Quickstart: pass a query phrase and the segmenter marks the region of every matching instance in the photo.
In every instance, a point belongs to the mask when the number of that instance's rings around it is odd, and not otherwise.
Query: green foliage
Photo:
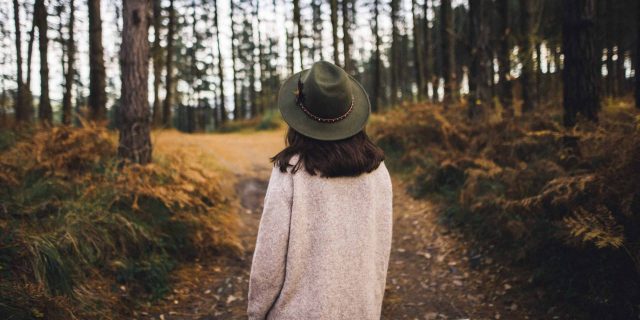
[[[199,255],[210,253],[238,252],[241,248],[236,233],[239,221],[218,189],[215,176],[202,168],[182,162],[179,158],[168,158],[160,164],[143,166],[119,163],[111,136],[105,129],[89,126],[78,129],[61,127],[35,132],[32,138],[21,141],[1,154],[0,161],[0,265],[0,288],[12,287],[11,296],[0,292],[0,318],[36,319],[41,318],[54,319],[59,315],[66,315],[61,319],[86,318],[109,318],[119,299],[116,289],[122,286],[129,292],[146,294],[155,299],[169,291],[169,274],[178,262]]]
[[[408,186],[411,195],[441,200],[444,205],[440,218],[443,223],[460,228],[474,238],[498,247],[509,256],[508,260],[526,263],[547,276],[539,278],[540,282],[562,293],[570,288],[576,304],[598,314],[634,317],[640,312],[637,305],[629,309],[628,305],[640,298],[640,153],[640,130],[637,112],[630,108],[604,109],[600,124],[580,123],[577,128],[569,130],[561,127],[555,110],[539,110],[522,118],[469,120],[458,107],[445,111],[436,106],[414,105],[390,111],[381,117],[372,128],[372,135],[386,151],[392,168],[397,168],[410,179]],[[556,272],[558,268],[566,268],[572,272]],[[623,292],[607,289],[619,286]],[[583,266],[579,271],[574,268],[575,263]],[[625,312],[610,313],[625,307]]]
[[[14,132],[12,130],[8,130],[4,129],[5,130],[0,130],[0,151],[6,150],[14,144],[16,140],[16,136]]]
[[[265,130],[271,130],[280,128],[283,122],[281,115],[279,111],[275,109],[268,109],[261,117],[259,123],[256,128],[258,131]]]

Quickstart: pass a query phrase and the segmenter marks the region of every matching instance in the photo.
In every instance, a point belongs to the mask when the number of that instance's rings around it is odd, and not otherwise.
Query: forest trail
[[[416,200],[407,195],[402,180],[393,176],[394,192],[394,234],[383,311],[383,319],[528,319],[530,314],[521,300],[532,300],[509,292],[520,280],[499,275],[502,269],[494,267],[490,258],[485,257],[458,234],[449,230],[438,222],[435,205],[427,201]],[[224,171],[223,188],[237,193],[243,226],[241,236],[246,251],[240,259],[227,257],[199,259],[193,263],[180,266],[174,274],[173,291],[160,300],[141,307],[133,313],[136,319],[245,319],[250,264],[262,207],[271,167],[268,159],[283,147],[284,130],[249,133],[211,134],[184,134],[173,131],[161,131],[154,134],[154,146],[162,153],[178,152],[193,156],[204,165],[213,166]]]

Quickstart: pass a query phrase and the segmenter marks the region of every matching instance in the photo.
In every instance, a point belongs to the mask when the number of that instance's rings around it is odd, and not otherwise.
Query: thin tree
[[[401,68],[400,60],[401,52],[401,40],[399,36],[398,23],[399,0],[390,0],[391,17],[392,33],[391,56],[391,63],[390,67],[391,75],[390,83],[391,95],[390,100],[391,104],[397,103],[398,99],[398,88],[400,85],[399,69]]]
[[[374,0],[373,6],[374,12],[374,19],[373,32],[375,39],[374,66],[374,75],[373,98],[372,109],[375,113],[380,110],[381,102],[381,94],[382,90],[381,85],[381,80],[382,76],[381,73],[382,69],[381,60],[381,47],[382,43],[381,38],[379,32],[379,18],[380,10],[379,5],[379,0]]]
[[[499,32],[498,62],[499,68],[498,74],[499,80],[499,92],[500,102],[507,115],[513,115],[512,90],[512,85],[510,80],[511,64],[510,58],[511,44],[511,36],[509,7],[509,0],[497,0],[497,4]]]
[[[100,121],[106,119],[106,77],[103,53],[102,34],[102,25],[100,0],[88,0],[89,26],[89,58],[90,80],[90,94],[89,98],[90,116],[91,119]]]
[[[424,59],[423,70],[425,86],[425,96],[428,92],[426,91],[430,82],[432,84],[433,92],[432,101],[437,95],[437,79],[435,79],[434,66],[434,51],[432,29],[430,25],[429,16],[429,11],[432,6],[432,0],[424,0],[423,5],[423,24],[424,22],[423,31],[424,29],[423,38],[423,43],[424,55],[427,57]]]
[[[636,51],[635,80],[635,90],[636,108],[640,109],[640,21],[636,19],[636,27],[637,31],[636,38]],[[636,17],[640,16],[640,4],[636,5],[637,9]]]
[[[152,21],[154,32],[154,38],[152,50],[153,70],[154,81],[153,82],[153,93],[154,97],[152,109],[153,111],[152,119],[153,126],[158,126],[162,124],[162,103],[159,94],[161,84],[162,68],[162,52],[161,41],[162,19],[162,13],[161,0],[152,0],[152,14],[153,21]]]
[[[26,87],[23,81],[23,73],[21,45],[21,39],[20,16],[19,4],[17,0],[13,0],[13,5],[15,30],[16,38],[15,36],[16,53],[17,73],[16,77],[17,81],[17,89],[15,101],[15,115],[18,122],[28,121],[30,117],[30,111],[26,99]]]
[[[311,57],[315,60],[324,60],[323,48],[322,29],[322,24],[323,20],[322,15],[322,0],[312,0],[311,5],[312,9],[313,25],[313,43]]]
[[[562,40],[564,57],[563,82],[563,88],[564,126],[573,127],[576,123],[577,114],[581,114],[591,121],[597,122],[600,107],[599,80],[599,66],[600,54],[596,51],[595,24],[596,9],[595,0],[563,0]]]
[[[261,115],[264,111],[264,106],[266,103],[265,97],[270,94],[266,81],[267,79],[266,75],[267,71],[267,67],[265,61],[264,44],[263,46],[261,27],[262,25],[260,15],[260,1],[256,0],[254,6],[254,15],[256,18],[257,28],[256,26],[258,54],[257,57],[260,74],[259,79],[261,89],[259,93],[259,99],[256,101],[259,102],[258,111]]]
[[[491,51],[489,47],[489,43],[490,27],[489,23],[490,15],[489,5],[490,0],[469,0],[470,9],[469,12],[471,22],[470,35],[472,48],[471,53],[472,59],[469,86],[470,91],[469,96],[469,105],[468,114],[469,118],[474,118],[484,111],[486,107],[491,105],[491,70],[492,66],[491,57]]]
[[[231,21],[230,25],[231,31],[231,40],[232,66],[233,75],[234,97],[234,109],[233,114],[236,121],[241,118],[241,111],[239,95],[239,91],[238,76],[237,78],[238,72],[236,68],[236,52],[237,50],[235,41],[236,41],[235,23],[234,18],[235,5],[233,0],[230,0],[230,15]]]
[[[342,15],[343,21],[342,25],[343,37],[343,48],[344,64],[344,68],[348,73],[353,74],[353,65],[351,55],[351,50],[350,45],[352,41],[350,34],[350,25],[349,6],[350,0],[342,0]]]
[[[224,79],[224,75],[223,58],[221,53],[220,38],[220,28],[218,16],[218,11],[217,0],[213,0],[214,12],[214,20],[216,31],[216,40],[218,60],[218,73],[220,92],[220,119],[222,124],[226,123],[227,117],[227,113],[225,105]]]
[[[48,28],[47,18],[48,16],[44,2],[44,0],[35,0],[34,18],[37,25],[39,42],[40,62],[40,93],[38,113],[38,117],[43,124],[52,124],[52,111],[49,94],[49,80],[48,57],[48,38],[47,34]]]
[[[149,57],[148,26],[148,0],[123,0],[123,28],[121,50],[121,73],[122,81],[121,98],[122,104],[119,109],[121,122],[119,128],[120,132],[119,137],[118,155],[122,158],[140,164],[146,164],[152,161],[152,148],[150,134],[148,99],[148,61]]]
[[[521,45],[522,49],[520,57],[522,64],[522,80],[521,84],[522,88],[522,100],[523,98],[522,112],[528,112],[534,109],[537,103],[537,89],[535,81],[534,64],[533,55],[535,48],[535,43],[536,23],[534,19],[536,8],[539,5],[538,0],[520,0],[521,12],[521,20],[522,36]]]
[[[66,125],[71,124],[72,98],[73,85],[75,72],[74,64],[75,60],[75,42],[74,37],[75,9],[74,0],[70,0],[69,7],[70,9],[68,27],[68,35],[66,43],[66,50],[67,56],[65,76],[65,80],[62,110],[62,123]]]
[[[425,90],[423,82],[423,64],[422,60],[424,55],[422,53],[422,48],[420,38],[419,23],[419,19],[417,15],[417,5],[416,0],[411,0],[411,9],[413,24],[413,51],[415,66],[415,74],[417,89],[418,96],[418,100],[422,100],[424,98],[424,94]],[[426,14],[424,18],[426,19]]]
[[[303,46],[303,29],[301,21],[300,7],[299,0],[293,0],[293,15],[294,23],[297,33],[298,46],[300,63],[301,69],[304,69],[303,56],[304,47]]]
[[[332,29],[333,51],[333,57],[335,65],[340,65],[339,48],[339,44],[338,31],[337,0],[330,0],[331,18]]]
[[[456,76],[454,43],[455,39],[454,34],[452,9],[451,4],[451,0],[441,0],[441,24],[442,52],[442,72],[444,80],[444,93],[443,104],[445,108],[457,99],[457,83]]]
[[[163,112],[162,123],[164,127],[172,127],[172,117],[173,97],[175,88],[174,83],[173,57],[174,53],[174,37],[176,26],[176,21],[174,4],[174,0],[170,0],[168,9],[167,9],[169,18],[167,28],[166,63],[165,89],[166,93],[163,108]]]

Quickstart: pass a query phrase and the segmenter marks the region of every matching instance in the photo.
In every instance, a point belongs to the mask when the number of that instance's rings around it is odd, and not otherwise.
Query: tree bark
[[[230,0],[230,13],[231,21],[230,25],[231,29],[231,41],[232,49],[231,47],[232,59],[233,80],[234,90],[234,109],[233,113],[235,122],[241,118],[241,110],[239,94],[238,82],[236,64],[236,51],[237,49],[235,43],[236,37],[234,17],[235,5],[233,0]]]
[[[324,60],[323,46],[322,27],[322,0],[312,0],[311,7],[312,5],[313,25],[313,51],[311,55],[312,59],[317,60]]]
[[[121,58],[122,77],[121,104],[119,110],[121,123],[120,128],[118,152],[119,157],[140,164],[146,164],[152,161],[152,149],[150,135],[150,130],[148,100],[148,74],[149,44],[148,39],[148,13],[149,0],[123,0],[123,28],[121,50],[120,54]]]
[[[103,53],[102,34],[102,25],[100,0],[88,0],[89,26],[89,33],[90,90],[89,103],[91,120],[102,121],[106,119],[106,77]]]
[[[257,28],[256,27],[257,34],[258,44],[257,42],[258,50],[258,62],[260,74],[259,77],[260,86],[259,99],[257,99],[258,104],[257,108],[259,114],[263,114],[265,109],[266,101],[267,96],[272,94],[269,89],[267,83],[267,68],[265,60],[264,43],[263,45],[261,27],[262,25],[260,15],[259,16],[260,10],[259,1],[255,1],[254,14],[256,18]],[[313,60],[313,54],[312,57]]]
[[[23,81],[23,73],[21,45],[21,33],[19,12],[20,12],[18,0],[14,0],[13,2],[14,20],[15,30],[16,38],[15,36],[16,53],[17,75],[16,74],[17,84],[17,90],[15,100],[15,106],[14,106],[16,121],[19,122],[24,122],[30,120],[30,113],[26,98],[26,87]]]
[[[564,55],[564,64],[563,75],[564,89],[563,98],[564,116],[563,120],[566,127],[573,127],[576,123],[576,117],[579,112],[589,120],[598,122],[598,112],[600,108],[599,81],[599,66],[600,55],[596,52],[595,37],[595,0],[563,0],[563,12],[562,39]]]
[[[304,36],[302,23],[301,22],[300,9],[299,0],[293,0],[293,5],[294,23],[297,33],[297,38],[299,46],[298,49],[301,69],[304,69],[303,54],[304,50],[303,43],[303,36]]]
[[[474,118],[483,112],[486,107],[491,105],[491,81],[492,57],[489,45],[490,26],[488,22],[490,18],[489,0],[469,0],[470,10],[469,12],[471,24],[470,33],[470,42],[472,46],[471,57],[472,59],[469,82],[469,105],[468,114],[469,118]]]
[[[536,106],[537,93],[535,81],[534,64],[533,55],[535,48],[535,25],[534,16],[536,12],[535,9],[538,5],[538,0],[520,0],[521,10],[521,18],[522,38],[521,45],[522,49],[520,57],[522,64],[522,71],[521,80],[523,104],[522,107],[522,112],[525,113],[533,110]]]
[[[337,0],[330,0],[331,16],[332,31],[333,45],[333,54],[334,64],[340,65],[339,50],[338,28],[337,7]]]
[[[74,0],[70,0],[70,13],[68,25],[68,32],[69,32],[66,45],[67,47],[66,51],[67,55],[67,66],[65,74],[65,82],[63,98],[62,115],[62,120],[63,124],[67,125],[71,124],[72,101],[73,81],[75,73],[74,63],[75,57],[75,42],[74,37],[75,9]]]
[[[504,110],[507,115],[511,116],[514,114],[513,107],[513,101],[512,86],[510,74],[511,70],[511,62],[510,58],[511,46],[511,34],[509,8],[509,0],[497,0],[497,8],[499,20],[500,44],[498,49],[499,79],[499,91],[500,101]]]
[[[39,40],[40,64],[40,95],[38,112],[38,116],[41,122],[45,124],[52,124],[52,111],[49,94],[49,80],[48,57],[48,41],[47,30],[48,32],[47,13],[46,8],[44,4],[44,0],[36,0],[34,14],[34,18],[37,24]]]
[[[351,24],[349,13],[349,6],[350,0],[342,0],[342,13],[343,21],[342,25],[343,35],[343,46],[344,66],[344,70],[348,73],[353,75],[353,65],[351,55],[351,50],[350,46],[352,42],[350,34],[350,22]]]
[[[636,45],[635,78],[635,94],[636,108],[640,109],[640,21],[636,20],[636,27],[637,31],[636,38]],[[640,16],[640,4],[636,4],[637,10],[636,17]]]
[[[442,72],[444,80],[444,89],[443,106],[446,108],[457,99],[457,86],[455,62],[454,38],[453,18],[451,4],[451,0],[441,0],[441,23],[442,51]]]
[[[413,53],[415,65],[414,66],[415,77],[417,86],[417,94],[418,100],[422,100],[424,98],[424,94],[425,90],[423,80],[423,66],[422,58],[423,60],[422,48],[420,38],[419,24],[418,17],[416,13],[416,0],[411,0],[411,6],[413,25]]]
[[[153,93],[154,97],[152,109],[153,110],[152,121],[153,126],[160,126],[162,123],[162,103],[159,94],[161,84],[162,68],[162,57],[161,38],[160,34],[162,27],[162,13],[161,0],[151,0],[152,4],[154,36],[153,49],[152,47],[153,70],[154,81],[153,82]]]
[[[174,36],[176,25],[176,21],[174,5],[174,0],[170,0],[168,10],[169,20],[168,18],[167,33],[166,58],[165,65],[166,63],[165,89],[166,93],[163,108],[163,113],[162,122],[163,126],[168,128],[172,126],[172,115],[174,88],[174,70],[173,66],[174,44]]]
[[[214,20],[216,28],[216,37],[218,60],[218,72],[220,92],[220,119],[222,124],[226,123],[227,117],[227,113],[225,103],[224,81],[224,77],[223,58],[221,53],[220,40],[220,28],[218,16],[218,11],[217,0],[213,0],[214,10]]]
[[[390,102],[393,105],[398,102],[398,90],[400,85],[399,70],[401,66],[400,62],[401,48],[401,40],[398,33],[399,33],[397,24],[398,16],[399,4],[398,0],[392,0],[390,1],[392,33],[391,56],[391,62],[390,69],[391,75],[390,87],[391,91]]]
[[[423,67],[423,73],[425,96],[428,95],[428,87],[430,82],[433,90],[433,95],[429,97],[432,102],[437,95],[437,80],[434,76],[433,67],[434,69],[434,56],[433,37],[431,27],[429,24],[428,13],[430,8],[432,8],[432,4],[431,0],[424,0],[423,5],[424,26],[423,41],[423,48],[425,57]]]
[[[379,0],[374,0],[374,22],[373,31],[375,39],[374,74],[374,78],[372,111],[375,112],[379,111],[381,106],[381,94],[382,90],[381,85],[381,67],[381,52],[380,48],[382,44],[381,42],[381,38],[379,34]]]

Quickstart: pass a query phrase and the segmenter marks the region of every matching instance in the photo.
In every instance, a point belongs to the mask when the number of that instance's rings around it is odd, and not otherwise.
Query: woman
[[[278,105],[284,119],[289,125],[286,148],[272,158],[274,165],[265,199],[250,276],[248,316],[252,319],[379,319],[380,315],[391,243],[392,219],[392,192],[389,174],[383,162],[383,151],[373,144],[363,131],[370,113],[370,103],[362,86],[338,67],[328,62],[317,62],[312,67],[293,76],[285,82],[279,92]]]

